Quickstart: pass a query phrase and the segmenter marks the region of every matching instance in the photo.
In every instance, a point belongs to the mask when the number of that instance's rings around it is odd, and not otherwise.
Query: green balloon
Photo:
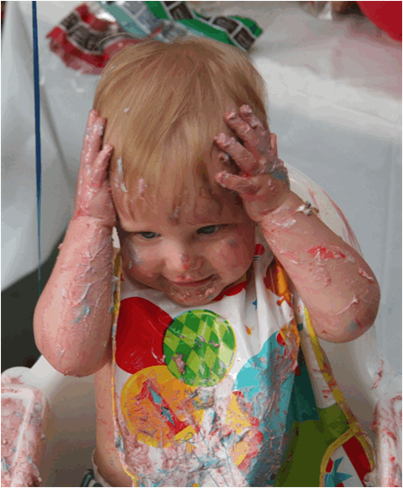
[[[235,357],[236,345],[235,335],[228,321],[212,311],[206,310],[194,310],[183,313],[172,322],[165,335],[163,348],[168,369],[174,376],[189,385],[197,387],[201,386],[206,387],[215,385],[223,379],[232,366]]]

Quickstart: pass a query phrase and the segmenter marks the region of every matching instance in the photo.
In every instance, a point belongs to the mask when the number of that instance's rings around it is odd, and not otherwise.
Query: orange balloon
[[[197,432],[205,410],[197,408],[197,404],[194,400],[196,388],[188,385],[173,376],[165,365],[148,367],[131,376],[123,388],[121,395],[121,408],[129,430],[139,441],[151,446],[165,448],[176,442],[185,440],[190,438]]]

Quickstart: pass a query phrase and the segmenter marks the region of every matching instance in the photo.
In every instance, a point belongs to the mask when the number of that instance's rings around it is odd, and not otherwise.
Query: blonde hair
[[[265,106],[267,102],[265,83],[245,53],[239,49],[213,40],[197,37],[185,37],[168,44],[153,39],[124,49],[114,56],[104,70],[96,91],[94,106],[107,121],[104,141],[115,146],[111,166],[111,172],[123,169],[123,182],[132,199],[137,198],[138,184],[143,188],[151,188],[173,211],[183,204],[194,205],[195,198],[199,195],[213,194],[217,196],[222,190],[213,179],[218,165],[211,159],[215,136],[222,131],[230,136],[237,136],[225,123],[224,114],[230,110],[238,111],[241,105],[248,104],[267,129],[268,125]],[[117,164],[120,157],[123,161],[122,168]]]

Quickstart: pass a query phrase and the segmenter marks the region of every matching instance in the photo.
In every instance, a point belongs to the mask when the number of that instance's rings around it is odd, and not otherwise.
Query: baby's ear
[[[270,144],[271,148],[275,155],[275,157],[278,157],[277,139],[277,135],[273,133],[271,133],[270,136]]]

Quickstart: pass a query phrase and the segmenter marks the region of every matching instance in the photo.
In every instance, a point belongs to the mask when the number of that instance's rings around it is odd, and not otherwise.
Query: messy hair
[[[150,40],[125,48],[112,58],[104,70],[96,91],[94,106],[107,121],[104,141],[115,146],[110,170],[123,172],[123,184],[132,198],[136,198],[140,188],[152,188],[152,192],[164,201],[165,209],[174,211],[184,204],[193,205],[197,195],[217,195],[223,191],[214,181],[214,174],[217,167],[212,158],[215,136],[220,132],[237,137],[224,121],[224,114],[230,110],[238,111],[243,104],[248,104],[268,130],[266,109],[267,97],[264,81],[251,62],[248,56],[239,49],[210,39],[187,36],[168,44],[155,40]]]

